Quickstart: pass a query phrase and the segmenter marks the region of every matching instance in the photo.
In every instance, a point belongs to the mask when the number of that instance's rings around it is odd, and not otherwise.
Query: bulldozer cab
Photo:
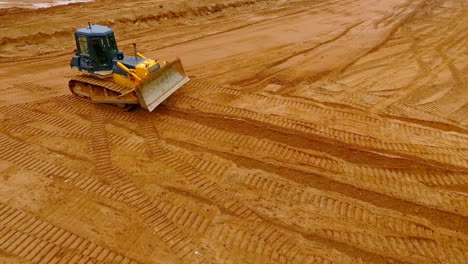
[[[77,67],[79,71],[81,71],[106,75],[106,73],[110,74],[113,68],[112,60],[118,54],[118,48],[115,40],[114,33],[109,27],[97,25],[91,25],[88,27],[80,29],[75,31],[75,36],[77,48],[75,59],[74,57],[75,62],[72,61],[72,67]]]

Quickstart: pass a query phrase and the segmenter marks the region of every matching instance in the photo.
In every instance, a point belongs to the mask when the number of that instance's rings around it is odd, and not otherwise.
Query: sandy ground
[[[102,0],[40,10],[0,9],[0,225],[0,263],[362,263],[468,263],[468,133],[467,44],[468,14],[465,0],[311,0],[215,1]],[[128,113],[109,106],[93,105],[74,98],[68,92],[69,62],[74,50],[73,30],[84,26],[88,17],[95,23],[109,25],[115,30],[121,50],[131,52],[131,43],[137,42],[142,53],[150,57],[168,60],[177,56],[181,58],[192,80],[151,114],[140,109]]]

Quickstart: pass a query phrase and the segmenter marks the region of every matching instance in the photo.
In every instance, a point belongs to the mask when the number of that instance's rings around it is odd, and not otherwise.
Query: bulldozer
[[[139,105],[151,112],[161,103],[190,80],[186,73],[179,58],[171,62],[149,59],[139,53],[135,44],[133,44],[134,56],[127,56],[118,48],[113,30],[106,26],[91,24],[88,20],[88,26],[75,31],[76,50],[70,64],[72,70],[78,73],[69,80],[69,87],[72,94],[85,100],[95,103],[103,103],[112,104],[122,108],[129,109]]]

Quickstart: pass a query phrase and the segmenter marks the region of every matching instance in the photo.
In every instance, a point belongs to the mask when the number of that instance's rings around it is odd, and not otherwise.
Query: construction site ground
[[[468,258],[468,34],[467,0],[173,0],[97,0],[92,2],[41,9],[0,9],[0,263],[266,263],[468,263]],[[68,90],[68,81],[72,73],[69,64],[74,48],[73,31],[86,25],[86,19],[114,28],[120,49],[131,55],[134,41],[144,56],[165,60],[180,57],[192,80],[151,113],[142,109],[126,112],[112,106],[93,104],[74,98]]]

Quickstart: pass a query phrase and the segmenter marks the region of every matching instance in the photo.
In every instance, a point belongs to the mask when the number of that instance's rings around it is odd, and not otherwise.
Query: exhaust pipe
[[[133,43],[134,50],[134,54],[136,62],[137,64],[138,62],[138,55],[136,43]]]

